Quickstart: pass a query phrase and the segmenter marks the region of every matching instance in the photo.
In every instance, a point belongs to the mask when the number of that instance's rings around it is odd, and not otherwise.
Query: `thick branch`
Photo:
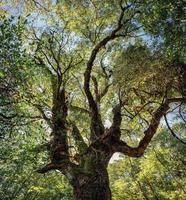
[[[75,175],[73,171],[74,168],[77,168],[77,165],[67,160],[66,162],[64,159],[64,162],[60,164],[52,163],[47,164],[47,165],[42,168],[37,170],[37,172],[43,174],[48,172],[52,170],[57,170],[61,171],[65,176],[66,174],[66,176],[71,183],[74,184],[75,180]]]
[[[60,90],[56,96],[53,101],[52,114],[52,125],[53,123],[52,134],[53,138],[51,139],[50,146],[50,155],[52,163],[56,163],[60,164],[67,160],[70,161],[69,158],[68,144],[67,135],[67,122],[66,118],[68,113],[68,109],[66,97],[65,93],[65,89],[64,88]]]
[[[56,164],[50,163],[48,164],[42,168],[37,170],[38,173],[47,173],[49,171],[58,169],[59,170],[62,168],[62,164]]]
[[[97,104],[96,103],[90,90],[90,80],[92,68],[97,55],[102,48],[110,41],[111,41],[120,36],[118,36],[115,34],[119,32],[123,26],[122,21],[124,16],[124,12],[130,7],[129,5],[126,7],[121,9],[121,13],[118,20],[117,27],[112,31],[110,35],[106,37],[98,43],[92,51],[91,55],[88,62],[87,61],[87,66],[86,70],[84,74],[84,87],[85,93],[87,97],[92,115],[91,131],[93,134],[93,139],[96,136],[102,135],[104,132],[104,127],[102,123],[98,108]]]
[[[154,114],[150,124],[148,128],[144,133],[145,135],[141,140],[139,143],[138,147],[132,147],[128,146],[125,142],[120,140],[116,142],[115,143],[113,146],[113,151],[116,152],[120,152],[126,155],[133,157],[139,157],[143,155],[145,150],[149,144],[154,135],[155,134],[160,123],[161,118],[164,116],[169,109],[169,104],[171,103],[182,102],[186,102],[186,99],[182,98],[171,98],[173,99],[168,99],[158,108]]]

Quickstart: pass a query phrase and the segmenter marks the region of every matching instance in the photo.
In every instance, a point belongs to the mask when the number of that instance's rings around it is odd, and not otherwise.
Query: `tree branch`
[[[185,145],[186,145],[186,142],[185,142],[178,137],[177,135],[170,126],[167,118],[165,114],[164,117],[167,127],[173,136],[174,137],[180,142]]]
[[[104,128],[99,111],[98,107],[96,103],[90,90],[90,80],[92,68],[97,55],[102,48],[110,41],[114,40],[115,38],[119,37],[121,37],[116,35],[117,32],[120,31],[123,26],[122,21],[124,16],[124,12],[132,5],[127,5],[127,6],[123,8],[122,6],[121,11],[118,21],[117,26],[113,31],[112,31],[110,35],[109,35],[99,42],[92,51],[89,59],[87,63],[87,66],[84,75],[84,87],[85,93],[87,97],[92,115],[91,130],[93,138],[94,139],[98,136],[104,134]]]
[[[61,170],[59,171],[63,170],[65,172],[69,170],[69,168],[76,167],[76,164],[75,164],[71,162],[67,161],[65,162],[64,160],[64,163],[58,164],[54,163],[50,163],[45,166],[42,168],[37,170],[36,172],[41,173],[41,174],[46,173],[52,170]]]
[[[52,128],[52,124],[51,121],[46,115],[41,105],[32,103],[32,104],[36,109],[37,107],[38,112],[39,111],[42,116],[42,117],[47,123],[50,127],[51,128]]]
[[[169,104],[179,102],[186,102],[186,99],[184,98],[170,98],[172,99],[168,99],[163,103],[161,105],[156,111],[154,114],[150,124],[148,128],[144,133],[145,135],[141,140],[139,143],[138,147],[131,147],[124,142],[125,141],[120,140],[116,142],[115,143],[113,146],[113,151],[116,152],[120,152],[126,155],[133,157],[139,157],[143,155],[145,150],[149,144],[154,135],[155,134],[158,127],[161,119],[166,113],[169,109]]]
[[[86,114],[90,115],[90,114],[89,110],[86,109],[78,106],[72,105],[70,105],[70,108],[75,111],[75,110]]]

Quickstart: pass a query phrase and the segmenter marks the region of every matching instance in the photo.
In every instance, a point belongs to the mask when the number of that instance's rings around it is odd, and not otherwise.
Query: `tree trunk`
[[[109,180],[107,170],[102,171],[100,168],[98,172],[95,172],[95,174],[88,177],[82,177],[78,180],[79,184],[78,185],[74,187],[74,195],[76,200],[111,200],[111,191],[109,185]]]

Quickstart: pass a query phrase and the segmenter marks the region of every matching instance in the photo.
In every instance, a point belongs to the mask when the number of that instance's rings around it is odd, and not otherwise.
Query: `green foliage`
[[[186,52],[185,45],[186,47],[186,36],[185,38],[186,32],[185,26],[186,22],[185,19],[186,15],[185,10],[186,6],[186,2],[181,0],[173,1],[175,0],[164,0],[158,1],[146,0],[142,10],[142,15],[141,17],[145,30],[149,32],[157,37],[161,37],[164,43],[168,55],[172,57],[179,56],[180,56],[183,60]]]
[[[179,143],[171,137],[166,129],[161,129],[152,144],[149,150],[142,159],[133,159],[125,157],[121,157],[121,159],[109,165],[109,172],[112,191],[114,200],[131,199],[159,199],[166,200],[185,199],[185,194],[186,190],[185,185],[186,180],[185,167],[185,157],[184,146]]]
[[[3,140],[1,142],[1,149],[0,147],[1,155],[1,166],[0,171],[1,181],[0,188],[1,186],[0,199],[4,200],[15,199],[34,199],[38,200],[49,199],[54,199],[61,200],[72,199],[72,190],[67,181],[59,172],[55,172],[44,175],[40,175],[35,171],[47,158],[42,154],[38,154],[37,150],[38,148],[38,137],[30,136],[24,137],[22,134],[21,136],[17,136],[11,139]],[[41,131],[39,134],[41,135]]]
[[[91,113],[83,85],[85,69],[93,48],[104,38],[110,35],[118,24],[119,11],[122,6],[127,6],[127,0],[121,5],[118,0],[65,1],[25,1],[22,8],[21,17],[14,17],[6,18],[0,13],[0,102],[0,150],[1,154],[0,181],[0,199],[4,200],[15,199],[41,200],[45,199],[68,200],[73,199],[72,188],[58,170],[41,176],[35,171],[45,164],[50,162],[48,152],[49,141],[54,129],[54,108],[61,98],[59,94],[64,89],[65,103],[68,109],[68,116],[66,120],[66,128],[70,159],[75,163],[79,162],[77,158],[85,152],[86,146],[91,144],[90,135]],[[117,32],[118,37],[100,49],[94,62],[90,84],[90,90],[95,100],[99,93],[104,95],[97,103],[106,131],[113,118],[112,108],[121,100],[122,108],[121,138],[133,146],[138,145],[155,111],[166,98],[180,97],[184,96],[185,86],[185,65],[184,61],[185,51],[185,39],[184,12],[185,1],[162,0],[158,1],[146,0],[140,3],[136,1],[129,1],[134,3],[125,13],[122,21],[125,25]],[[185,165],[184,148],[169,137],[166,129],[162,129],[147,153],[142,159],[135,159],[125,158],[109,165],[109,169],[111,185],[114,200],[131,199],[184,199],[186,189],[184,185],[186,182],[184,169]],[[179,120],[185,121],[185,106],[179,106],[179,112],[176,104],[170,108],[177,111],[178,119],[173,128],[184,139],[185,127]],[[98,152],[84,159],[84,169],[92,174],[92,168],[96,165],[95,158]],[[61,124],[61,108],[59,105],[55,116]],[[13,1],[9,0],[7,5],[12,5],[20,7],[20,1]],[[141,32],[154,38],[153,42],[149,42],[147,37],[140,36]],[[75,173],[79,173],[79,168]]]
[[[16,109],[18,109],[17,105],[14,106],[13,103],[15,103],[19,97],[20,87],[25,82],[27,74],[24,70],[25,63],[27,62],[25,56],[24,50],[22,48],[22,41],[21,37],[23,30],[24,26],[24,22],[16,18],[12,17],[8,19],[3,19],[0,23],[0,42],[1,40],[0,49],[0,73],[1,97],[0,99],[1,113],[6,116],[7,114],[7,119],[2,120],[1,127],[0,125],[1,135],[3,135],[10,128],[13,123],[10,119],[15,115]]]

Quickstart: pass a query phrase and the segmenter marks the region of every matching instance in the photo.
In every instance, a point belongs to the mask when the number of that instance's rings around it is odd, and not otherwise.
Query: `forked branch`
[[[171,98],[173,99],[168,99],[158,108],[154,114],[150,124],[148,128],[144,133],[145,135],[140,141],[138,147],[131,147],[121,140],[117,141],[113,146],[114,153],[115,152],[120,152],[126,155],[133,157],[139,157],[143,155],[145,150],[149,144],[154,135],[155,134],[160,123],[161,118],[164,116],[169,109],[170,107],[168,106],[172,103],[181,102],[186,102],[186,99],[184,98]]]
[[[91,133],[92,131],[94,135],[98,136],[104,134],[104,126],[103,126],[96,101],[94,99],[90,89],[90,81],[92,68],[97,55],[102,48],[109,42],[115,39],[115,38],[122,37],[116,34],[122,29],[123,25],[122,21],[123,21],[125,11],[131,7],[131,5],[127,5],[126,7],[121,7],[121,12],[117,23],[117,27],[111,32],[111,34],[106,37],[99,42],[94,48],[91,53],[89,60],[88,60],[86,69],[84,75],[84,88],[86,96],[87,97],[91,113],[92,113]]]

